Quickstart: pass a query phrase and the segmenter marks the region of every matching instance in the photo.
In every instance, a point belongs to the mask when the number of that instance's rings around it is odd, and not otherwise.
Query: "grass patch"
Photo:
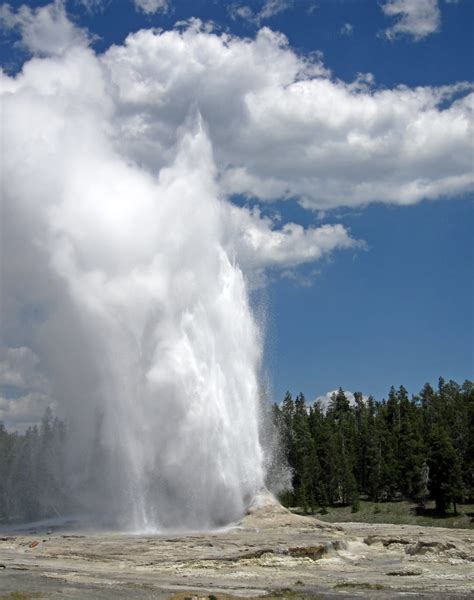
[[[170,596],[168,600],[322,600],[321,596],[310,593],[307,594],[293,590],[289,588],[287,589],[281,589],[273,591],[263,596],[253,597],[246,596],[244,597],[235,595],[223,594],[208,594],[190,592],[180,593]]]
[[[386,589],[386,585],[369,583],[359,582],[344,582],[333,586],[337,589],[354,589],[377,590],[381,590]]]
[[[351,506],[328,507],[323,511],[316,512],[314,516],[323,521],[332,523],[345,522],[400,524],[405,524],[423,526],[434,526],[438,527],[474,529],[474,504],[468,504],[458,505],[458,515],[450,512],[442,518],[434,513],[434,502],[427,502],[423,509],[413,502],[405,501],[375,503],[361,500],[358,512],[352,512]],[[299,508],[291,508],[292,512],[301,514]]]
[[[2,595],[0,596],[0,600],[30,600],[38,598],[44,598],[43,594],[39,593],[33,593],[12,592],[7,595]]]

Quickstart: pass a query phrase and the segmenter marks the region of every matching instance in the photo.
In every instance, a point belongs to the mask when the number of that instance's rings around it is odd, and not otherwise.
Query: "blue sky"
[[[279,280],[269,291],[272,310],[270,363],[278,395],[284,393],[286,381],[292,381],[291,390],[301,390],[310,398],[340,385],[347,389],[372,393],[378,398],[385,397],[390,386],[402,384],[415,394],[427,380],[436,383],[439,375],[459,381],[472,377],[473,356],[472,293],[472,197],[453,202],[449,200],[421,203],[412,207],[371,206],[358,214],[344,218],[354,234],[368,241],[369,250],[354,255],[341,253],[323,266],[310,287],[296,287]]]
[[[247,183],[226,184],[225,193],[237,206],[258,207],[261,215],[272,220],[274,230],[290,221],[309,230],[340,223],[351,240],[363,240],[364,244],[351,243],[345,238],[333,242],[329,251],[313,251],[313,260],[295,258],[289,249],[285,260],[271,256],[265,266],[265,285],[258,284],[254,295],[266,306],[265,370],[268,374],[272,398],[279,402],[285,391],[304,392],[309,401],[339,386],[383,398],[391,385],[403,385],[415,394],[427,380],[435,384],[439,375],[459,381],[473,376],[473,185],[466,183],[401,198],[407,188],[397,184],[397,168],[407,173],[411,168],[381,157],[380,178],[372,165],[380,158],[376,155],[361,167],[345,156],[340,164],[348,185],[340,190],[333,182],[325,186],[322,175],[313,180],[303,164],[301,179],[308,178],[308,184],[298,184],[298,163],[285,184],[290,191],[284,199],[267,187],[246,188]],[[65,4],[57,3],[76,31],[88,32],[91,46],[99,56],[113,44],[121,45],[129,32],[152,28],[171,30],[177,22],[195,17],[214,24],[214,34],[229,32],[237,38],[254,38],[261,26],[286,35],[289,52],[326,70],[317,75],[337,87],[352,83],[360,73],[373,75],[361,93],[366,98],[384,90],[390,92],[404,86],[415,95],[419,87],[451,86],[450,97],[423,111],[429,133],[433,109],[438,117],[472,89],[466,86],[454,89],[455,83],[472,82],[474,3],[469,0],[423,0],[424,11],[413,13],[414,0],[374,2],[367,0],[224,1],[204,0],[136,1],[115,0],[93,1],[70,0]],[[18,17],[22,2],[12,2],[2,8],[3,38],[0,57],[7,73],[13,77],[32,54],[47,55],[37,41],[26,38],[34,9],[46,6],[45,2],[27,2],[30,17]],[[472,174],[472,138],[460,137],[443,143],[452,126],[433,140],[440,145],[438,161],[414,161],[413,173],[403,176],[415,179],[420,168],[424,181],[438,181],[436,171],[456,158],[455,172],[465,169],[463,181],[469,179],[469,160]],[[367,178],[375,191],[351,195],[351,171],[360,168],[375,172]],[[228,152],[220,137],[214,147],[214,155]],[[388,117],[379,124],[390,134],[395,129]],[[257,174],[262,183],[272,166],[263,165]],[[293,152],[282,134],[281,156]],[[10,332],[10,346],[24,341]],[[351,127],[360,134],[355,116]]]

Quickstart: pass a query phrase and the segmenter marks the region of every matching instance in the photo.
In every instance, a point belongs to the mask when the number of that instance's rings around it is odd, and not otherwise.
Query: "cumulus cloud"
[[[69,19],[66,13],[63,0],[56,0],[51,4],[33,9],[27,5],[22,5],[16,12],[7,4],[1,4],[0,9],[0,25],[7,30],[19,30],[21,37],[21,44],[25,49],[33,54],[44,55],[51,55],[60,54],[74,46],[87,45],[89,39],[87,33],[73,24]]]
[[[439,31],[441,26],[441,15],[437,0],[388,0],[382,6],[383,13],[388,17],[395,18],[395,23],[384,31],[385,36],[389,39],[394,39],[401,35],[407,35],[418,41],[430,35]]]
[[[310,262],[314,262],[337,249],[364,248],[365,244],[352,238],[344,226],[340,224],[306,228],[294,223],[287,223],[280,227],[276,227],[275,221],[267,217],[263,217],[258,209],[252,210],[229,205],[231,227],[234,233],[229,236],[232,241],[232,249],[239,261],[246,269],[259,270],[271,267],[286,269]]]
[[[153,14],[159,11],[167,11],[169,4],[168,0],[134,0],[134,2],[136,9],[141,11],[148,15]]]
[[[119,142],[141,165],[154,172],[167,162],[179,127],[191,105],[198,106],[209,129],[222,188],[227,194],[243,194],[267,201],[297,197],[304,206],[314,209],[364,205],[371,202],[411,204],[424,199],[461,194],[472,189],[474,178],[470,163],[473,95],[471,85],[464,83],[435,87],[377,89],[370,74],[349,83],[333,79],[318,57],[301,57],[292,50],[284,36],[263,28],[253,40],[193,29],[161,32],[143,31],[130,35],[123,45],[110,48],[101,59],[118,91]]]

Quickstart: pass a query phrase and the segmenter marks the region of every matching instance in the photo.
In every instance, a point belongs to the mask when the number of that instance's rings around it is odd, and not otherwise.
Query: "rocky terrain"
[[[235,527],[216,532],[154,535],[128,535],[112,533],[40,528],[32,532],[0,534],[0,598],[173,598],[177,599],[245,597],[314,598],[354,597],[367,598],[466,598],[474,596],[474,536],[470,531],[397,525],[377,525],[354,523],[328,525],[309,517],[297,516],[270,502],[261,502]]]

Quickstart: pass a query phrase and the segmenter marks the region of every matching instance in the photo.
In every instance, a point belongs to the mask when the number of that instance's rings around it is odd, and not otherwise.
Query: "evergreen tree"
[[[432,496],[435,501],[436,511],[439,515],[444,515],[450,503],[454,502],[456,511],[456,502],[463,496],[463,484],[460,461],[457,453],[450,440],[446,431],[436,425],[431,434],[429,458],[428,457],[429,479],[429,489]]]
[[[425,463],[425,459],[421,437],[421,433],[416,415],[416,405],[409,401],[407,390],[402,385],[397,392],[399,404],[400,423],[398,445],[399,465],[398,469],[399,477],[399,482],[398,486],[402,495],[407,498],[418,498],[423,490],[423,467]]]
[[[463,483],[466,496],[469,501],[474,501],[474,384],[469,381],[465,381],[462,387],[462,401],[464,406],[464,410],[466,429],[466,436],[461,468],[462,467]]]
[[[314,508],[314,498],[312,494],[312,487],[314,462],[313,455],[314,448],[310,430],[308,412],[304,396],[301,392],[295,400],[294,409],[293,425],[294,435],[294,466],[295,470],[294,487],[298,504],[307,513],[309,507]]]
[[[368,419],[365,457],[366,455],[366,463],[365,467],[366,475],[366,482],[363,488],[366,492],[372,501],[379,501],[382,491],[382,458],[381,435],[382,419],[379,411],[377,410],[375,400],[372,396],[369,396],[367,405]]]
[[[334,463],[337,481],[337,492],[338,500],[344,504],[349,504],[357,490],[356,480],[354,474],[355,452],[355,424],[354,411],[351,409],[350,404],[342,388],[339,388],[338,392],[333,395],[328,411],[328,418],[332,426],[333,436],[336,452]]]

